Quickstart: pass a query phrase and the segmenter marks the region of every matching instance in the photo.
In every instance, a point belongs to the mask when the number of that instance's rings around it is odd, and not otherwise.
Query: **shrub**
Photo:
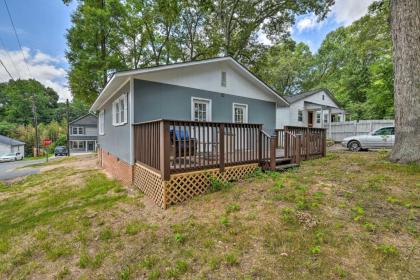
[[[175,236],[175,241],[178,243],[184,243],[185,241],[185,237],[180,233],[176,233]]]
[[[239,211],[240,210],[240,206],[237,204],[230,204],[225,207],[226,214],[230,214],[230,213]]]
[[[231,182],[228,182],[220,180],[215,176],[214,175],[210,175],[209,174],[208,179],[210,183],[210,186],[208,190],[210,193],[223,190],[227,190],[227,189],[231,188],[232,184]]]
[[[232,266],[238,265],[239,263],[239,262],[236,255],[232,253],[230,253],[225,255],[225,260],[227,264],[227,265]]]
[[[379,248],[382,253],[388,256],[398,255],[398,249],[393,245],[385,244],[381,244]]]
[[[113,235],[112,229],[109,227],[108,227],[104,229],[100,232],[99,237],[100,240],[105,241],[111,239]]]
[[[225,226],[228,226],[229,225],[229,221],[227,216],[222,216],[220,220],[220,223]]]
[[[311,254],[319,254],[321,251],[321,247],[318,245],[315,246],[310,249]]]

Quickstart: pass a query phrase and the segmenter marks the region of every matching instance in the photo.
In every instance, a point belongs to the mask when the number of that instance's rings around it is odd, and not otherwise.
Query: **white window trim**
[[[233,103],[232,106],[232,123],[235,123],[235,106],[241,107],[245,107],[244,118],[244,122],[242,123],[248,123],[248,104],[237,103]]]
[[[81,135],[85,135],[84,130],[84,128],[80,126],[71,126],[71,127],[70,131],[71,129],[70,135],[76,135],[74,136]],[[73,133],[73,129],[76,128],[77,132],[78,133]],[[79,129],[82,128],[82,133],[79,133]]]
[[[194,120],[194,103],[197,102],[204,102],[208,103],[208,107],[207,120],[205,121],[210,122],[212,121],[212,100],[210,99],[201,98],[197,97],[191,97],[191,120],[195,121]]]
[[[128,115],[127,110],[128,112],[127,103],[127,94],[123,94],[112,102],[112,120],[113,126],[119,126],[124,125],[128,123],[127,117]],[[120,104],[121,100],[123,101],[124,105],[124,120],[122,123],[121,119],[121,115],[120,113],[121,111],[118,112],[119,116],[119,122],[116,122],[116,105],[118,102],[119,110],[121,110],[121,108]]]
[[[298,114],[297,119],[298,122],[303,122],[304,120],[304,114],[303,116],[304,110],[298,110]],[[299,115],[302,114],[302,117],[300,121],[299,119]]]
[[[105,135],[104,130],[104,110],[102,110],[99,112],[98,119],[98,131],[99,135]]]

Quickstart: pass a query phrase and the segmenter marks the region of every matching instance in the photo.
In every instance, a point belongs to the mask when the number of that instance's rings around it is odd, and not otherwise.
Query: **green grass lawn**
[[[367,152],[355,153],[341,152],[328,154],[326,158],[304,162],[299,169],[283,173],[256,173],[250,178],[237,182],[221,191],[204,195],[162,211],[135,189],[127,189],[95,169],[58,168],[28,177],[11,185],[0,185],[0,279],[187,279],[418,279],[420,252],[420,165],[399,165],[386,162],[386,152]]]

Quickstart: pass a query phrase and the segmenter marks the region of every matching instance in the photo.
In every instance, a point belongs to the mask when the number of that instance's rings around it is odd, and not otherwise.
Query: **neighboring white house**
[[[24,149],[25,143],[8,137],[1,135],[0,136],[0,155],[2,155],[8,153],[21,153],[24,157]]]
[[[289,104],[288,106],[277,107],[276,120],[276,128],[282,128],[286,126],[313,127],[328,128],[332,122],[338,122],[345,121],[345,112],[331,93],[326,89],[319,89],[290,96],[283,96]]]

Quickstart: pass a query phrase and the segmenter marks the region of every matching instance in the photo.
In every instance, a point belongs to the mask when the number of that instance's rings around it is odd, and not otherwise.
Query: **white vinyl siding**
[[[123,125],[127,123],[127,94],[123,94],[113,102],[112,106],[112,110],[113,124],[115,126]]]
[[[98,123],[98,129],[99,135],[104,135],[104,110],[101,110],[99,114]]]

